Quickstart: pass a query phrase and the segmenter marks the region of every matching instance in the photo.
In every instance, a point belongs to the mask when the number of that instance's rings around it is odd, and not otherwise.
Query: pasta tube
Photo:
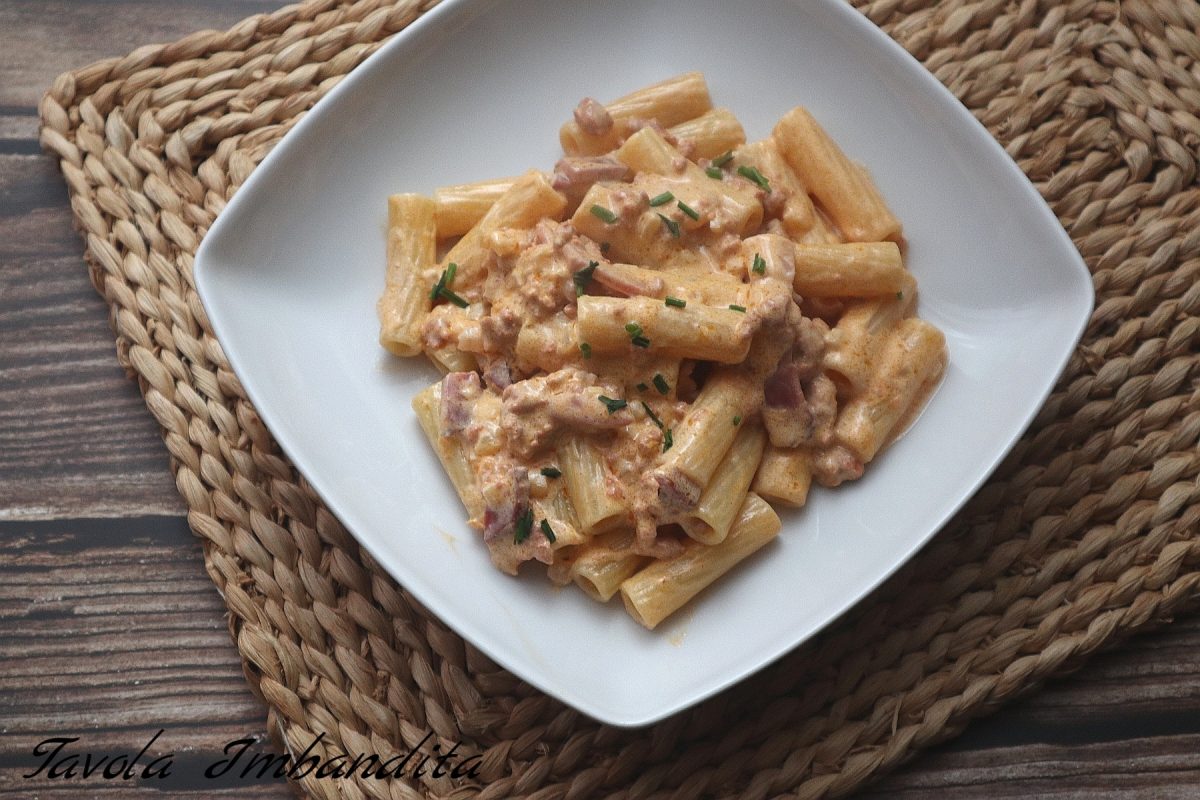
[[[434,192],[433,198],[436,205],[436,225],[438,238],[446,238],[465,234],[483,218],[498,199],[511,189],[517,178],[510,177],[437,188]]]
[[[806,109],[798,107],[787,113],[775,127],[772,136],[784,157],[826,211],[848,241],[863,242],[900,241],[902,237],[901,224],[888,208],[878,190],[867,174],[846,156]]]
[[[520,177],[489,209],[482,219],[459,240],[443,259],[443,264],[457,263],[458,267],[458,287],[479,282],[483,275],[489,236],[499,230],[505,228],[529,228],[545,217],[556,218],[562,213],[566,205],[566,198],[552,187],[546,175],[532,169]]]
[[[625,353],[640,345],[649,352],[662,355],[718,361],[724,363],[738,363],[745,359],[752,339],[752,327],[745,314],[727,308],[690,304],[683,308],[669,306],[657,299],[641,297],[619,298],[584,295],[578,299],[577,325],[580,342],[587,342],[595,353]]]
[[[482,516],[484,508],[483,498],[475,482],[463,444],[454,437],[441,435],[439,413],[443,384],[439,381],[418,393],[412,400],[412,406],[423,432],[433,448],[470,517],[476,519]]]
[[[701,491],[706,486],[732,444],[739,430],[734,418],[746,419],[755,411],[759,401],[754,380],[742,370],[722,369],[714,371],[682,421],[673,431],[673,447],[661,457],[658,472],[664,475],[680,474]]]
[[[671,127],[668,132],[680,143],[681,148],[687,145],[689,157],[693,160],[705,158],[712,159],[745,143],[745,132],[740,122],[729,109],[715,108],[695,118]]]
[[[858,302],[848,307],[827,337],[822,367],[841,378],[855,396],[862,394],[873,371],[874,360],[884,340],[911,311],[915,301],[915,291],[908,291],[896,296]]]
[[[680,525],[692,539],[707,545],[717,544],[725,539],[745,498],[751,482],[762,458],[766,436],[758,420],[753,418],[743,422],[739,433],[702,494],[696,508],[680,520]]]
[[[560,142],[566,155],[599,155],[614,149],[639,121],[655,120],[662,127],[670,127],[702,115],[713,107],[704,76],[698,72],[690,72],[644,87],[604,106],[602,114],[596,114],[588,130],[581,126],[578,113],[575,120],[564,124],[560,130]]]
[[[377,304],[380,327],[379,342],[397,356],[413,356],[421,353],[421,328],[432,304],[428,288],[433,279],[432,267],[436,262],[435,202],[417,194],[397,194],[388,198],[388,212],[387,267],[385,289]]]
[[[794,286],[796,293],[811,297],[830,297],[894,295],[907,289],[911,290],[915,283],[911,275],[904,267],[898,245],[892,242],[825,244],[795,244],[795,268]]]
[[[812,480],[812,456],[809,450],[801,448],[778,448],[768,443],[751,487],[753,491],[767,501],[791,507],[800,507],[805,504]]]
[[[585,437],[571,437],[561,441],[557,448],[557,454],[570,500],[578,518],[580,529],[586,534],[593,535],[608,529],[625,520],[626,508],[623,498],[614,495],[609,488],[617,484],[611,480],[602,456]]]
[[[607,602],[619,589],[622,583],[645,565],[651,559],[633,552],[634,534],[630,531],[614,531],[594,538],[584,546],[571,564],[569,576],[588,596],[601,602]]]
[[[640,624],[652,629],[733,567],[776,537],[781,527],[779,517],[764,500],[752,493],[747,495],[734,524],[725,540],[718,544],[708,545],[692,542],[686,544],[683,554],[673,559],[657,561],[626,580],[619,587],[626,609]]]
[[[941,376],[946,360],[944,335],[935,326],[917,318],[909,318],[902,321],[886,343],[875,364],[874,370],[863,394],[850,400],[842,409],[835,426],[835,436],[863,462],[869,462],[882,448],[907,412]]]
[[[735,152],[732,164],[736,167],[754,168],[767,179],[771,191],[778,192],[782,199],[779,218],[789,236],[801,237],[813,228],[816,223],[816,212],[804,183],[782,156],[771,138],[744,145]]]

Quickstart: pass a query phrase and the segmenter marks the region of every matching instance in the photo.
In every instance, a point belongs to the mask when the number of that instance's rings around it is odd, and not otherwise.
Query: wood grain
[[[199,778],[226,742],[247,736],[264,737],[265,711],[248,690],[226,629],[224,606],[204,571],[199,545],[186,528],[156,426],[116,362],[106,308],[89,284],[61,178],[37,145],[36,101],[58,72],[153,41],[173,40],[195,29],[228,26],[244,16],[282,5],[268,0],[96,0],[0,0],[0,798],[238,797],[268,800],[292,795],[278,782],[222,783]],[[923,755],[859,795],[868,798],[1165,798],[1200,798],[1200,620],[1191,617],[1095,659],[1086,668],[971,726],[964,735]],[[37,765],[31,748],[47,735],[78,735],[92,752],[135,751],[161,727],[163,748],[176,753],[177,774],[167,783],[130,786],[121,782],[21,780],[20,775]]]
[[[128,380],[117,363],[105,304],[92,287],[81,259],[81,243],[73,230],[64,186],[49,158],[39,155],[0,154],[0,286],[0,470],[0,519],[39,519],[69,516],[105,516],[184,513],[170,474],[166,452],[157,425],[145,411],[137,386]]]

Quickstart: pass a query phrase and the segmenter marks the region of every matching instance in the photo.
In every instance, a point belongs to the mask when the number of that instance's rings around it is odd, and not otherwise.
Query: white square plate
[[[981,125],[915,60],[852,9],[835,0],[689,1],[448,0],[399,35],[337,87],[277,146],[222,213],[196,256],[196,284],[229,359],[277,440],[334,511],[382,565],[448,624],[515,674],[601,721],[628,726],[650,723],[709,696],[789,651],[839,615],[908,559],[979,486],[1031,420],[1065,363],[1092,308],[1092,282],[1076,250],[1036,191]],[[383,286],[386,195],[551,167],[560,154],[556,131],[583,95],[606,99],[689,69],[706,73],[716,103],[733,109],[753,139],[763,137],[787,109],[806,104],[846,152],[869,167],[909,236],[908,262],[921,287],[920,314],[946,332],[951,359],[944,383],[912,430],[872,464],[859,483],[814,492],[807,509],[785,514],[782,536],[654,633],[641,629],[616,605],[600,606],[576,591],[554,590],[539,574],[513,579],[494,570],[408,406],[413,394],[439,377],[423,360],[396,360],[377,346],[376,300]]]

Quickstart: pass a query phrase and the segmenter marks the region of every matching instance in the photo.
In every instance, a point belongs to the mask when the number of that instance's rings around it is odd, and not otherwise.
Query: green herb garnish
[[[723,178],[724,173],[720,169],[716,167],[708,167],[705,171],[708,177],[719,180]]]
[[[733,158],[733,154],[730,149],[723,154],[715,158],[711,162],[711,166],[718,168],[722,167],[729,162]]]
[[[544,476],[550,478],[557,478],[561,477],[562,473],[557,467],[550,466],[541,468],[540,473]]]
[[[525,541],[529,536],[531,532],[533,521],[533,514],[531,509],[526,508],[516,522],[514,538],[514,543],[519,544]]]
[[[643,331],[640,325],[635,322],[630,322],[624,326],[627,333],[630,334],[632,345],[643,348],[649,347],[651,341],[643,335]]]
[[[673,193],[669,191],[666,191],[649,200],[649,204],[651,207],[655,207],[663,205],[671,201],[674,197]]]
[[[592,349],[590,344],[586,342],[581,342],[579,346],[580,351],[584,359],[590,359],[592,356]]]
[[[670,296],[666,296],[664,301],[666,306],[681,308],[686,307],[686,301],[681,299]]]
[[[896,294],[896,298],[899,300],[903,300],[903,291],[898,291]]]
[[[674,239],[680,237],[680,227],[678,223],[659,212],[658,215]]]
[[[457,272],[458,264],[451,262],[441,275],[430,292],[430,300],[435,302],[440,298],[449,300],[460,307],[467,307],[469,303],[450,290]]]
[[[756,167],[743,165],[737,168],[738,174],[757,184],[761,188],[765,190],[770,190],[769,182]]]
[[[731,304],[727,307],[731,310],[741,313],[746,313],[747,309],[743,306],[734,304]]]
[[[439,293],[441,297],[451,302],[455,305],[461,308],[466,308],[469,306],[469,302],[446,287],[442,287]]]
[[[661,431],[664,428],[663,424],[648,404],[641,400],[641,404],[649,417]]]
[[[665,396],[670,392],[670,385],[661,373],[656,373],[652,381],[656,389]]]
[[[759,274],[765,274],[766,268],[766,262],[757,252],[754,256],[752,267],[752,272]]]
[[[649,388],[647,384],[643,382],[639,382],[635,388],[640,392],[646,392]]]
[[[666,428],[659,417],[655,413],[649,405],[641,400],[641,404],[648,416],[652,421],[663,433],[663,452],[669,450],[673,443],[673,439],[671,430]]]
[[[556,537],[547,519],[543,519],[540,523],[540,529],[550,543],[554,543],[556,541]]]
[[[590,282],[596,269],[600,265],[595,261],[589,261],[588,265],[584,268],[574,273],[572,277],[576,292],[576,296],[582,296]]]
[[[589,209],[591,214],[592,214],[606,223],[611,224],[616,222],[618,218],[616,214],[604,207],[594,203]]]
[[[735,415],[733,418],[733,426],[739,426],[742,420],[742,415]]]
[[[689,206],[681,201],[677,202],[677,207],[685,214],[692,219],[698,221],[700,218],[699,213]]]
[[[602,395],[597,399],[604,404],[610,414],[620,410],[626,408],[628,404],[626,400],[622,399],[614,399]]]

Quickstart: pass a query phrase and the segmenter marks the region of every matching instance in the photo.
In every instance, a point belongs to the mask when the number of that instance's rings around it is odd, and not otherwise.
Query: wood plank
[[[41,224],[48,215],[27,214],[20,218],[16,245],[0,244],[0,256],[7,268],[0,272],[0,518],[43,518],[80,515],[103,516],[183,513],[183,505],[176,492],[158,427],[144,406],[140,393],[117,363],[105,304],[90,285],[74,233]]]
[[[1194,800],[1200,791],[1200,735],[1132,739],[1078,746],[1042,745],[948,753],[935,751],[921,757],[918,762],[856,795],[863,800],[916,800],[933,797],[961,800],[1025,800],[1036,797],[1046,800],[1127,800],[1132,797],[1160,800]]]
[[[231,739],[262,728],[266,711],[249,693],[224,620],[225,608],[204,570],[200,546],[180,517],[153,517],[134,520],[0,523],[0,674],[5,690],[0,696],[5,723],[0,732],[0,753],[27,752],[37,737],[65,731],[83,735],[96,747],[121,748],[164,725],[187,726],[189,746],[216,751]]]
[[[34,107],[57,75],[103,58],[120,56],[148,43],[174,41],[196,30],[228,28],[245,17],[278,9],[285,4],[279,0],[190,0],[186,2],[163,2],[159,0],[130,0],[71,2],[67,0],[8,0],[0,5],[0,39],[4,42],[5,56],[0,62],[0,106]]]

